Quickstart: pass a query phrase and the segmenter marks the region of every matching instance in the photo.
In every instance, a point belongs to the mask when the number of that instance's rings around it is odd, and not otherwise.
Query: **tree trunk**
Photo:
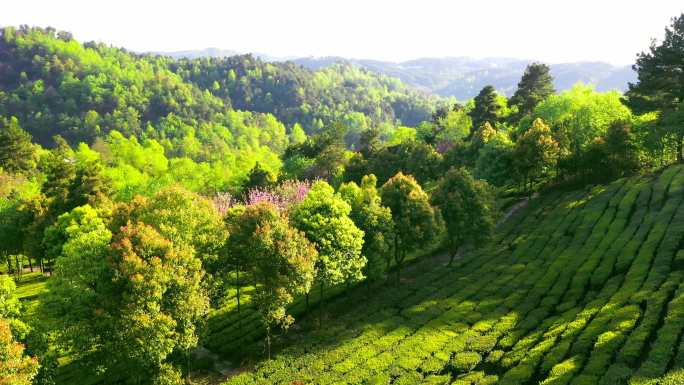
[[[267,325],[266,328],[266,342],[267,354],[267,358],[270,362],[271,356],[271,349],[270,330],[270,325]]]
[[[20,277],[22,274],[23,270],[22,265],[19,260],[18,255],[14,254],[15,259],[16,271],[17,277]]]
[[[305,307],[306,313],[308,313],[310,309],[309,302],[309,292],[306,292],[305,295]]]
[[[322,281],[319,286],[320,289],[319,294],[319,328],[322,328],[323,309],[324,299],[323,301],[324,289],[324,284]]]
[[[457,250],[458,250],[457,248],[456,250],[451,252],[450,257],[449,264],[446,266],[451,267],[455,258],[457,254]]]
[[[240,312],[241,311],[240,294],[240,289],[239,268],[239,264],[238,267],[236,271],[236,279],[237,299],[237,307],[238,317],[239,329],[241,332],[242,328],[242,320]]]
[[[401,252],[398,246],[398,236],[399,235],[395,234],[394,241],[394,257],[396,265],[397,273],[397,283],[399,283],[400,275],[401,261],[400,256]]]
[[[32,263],[31,258],[30,256],[27,256],[28,261],[30,269],[31,274],[33,271],[33,267]]]
[[[403,263],[404,259],[405,261],[406,254],[405,250],[403,250],[398,254],[400,254],[400,258],[401,259],[397,260],[397,285],[399,285],[400,284],[401,270]]]
[[[9,255],[7,255],[4,251],[2,254],[2,258],[4,259],[7,264],[8,272],[8,274],[13,274],[13,271],[11,261]]]
[[[190,359],[190,355],[189,351],[185,350],[184,353],[186,361],[185,379],[185,383],[187,384],[191,384],[189,376],[191,369],[190,364],[191,360]]]
[[[678,163],[683,163],[684,161],[684,148],[683,144],[684,140],[684,134],[679,134],[678,137],[678,144],[677,159]]]

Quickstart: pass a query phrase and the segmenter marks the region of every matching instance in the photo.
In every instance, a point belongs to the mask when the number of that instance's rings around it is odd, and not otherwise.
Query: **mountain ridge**
[[[381,74],[398,78],[403,82],[418,89],[442,96],[464,100],[474,97],[483,86],[491,84],[499,91],[508,96],[514,93],[518,82],[526,66],[536,60],[501,57],[474,58],[466,56],[424,57],[399,62],[370,59],[356,59],[339,56],[330,56],[276,57],[261,53],[251,54],[265,61],[276,62],[290,61],[310,69],[320,69],[336,63],[349,63]],[[560,91],[567,89],[578,82],[592,83],[598,91],[606,91],[616,89],[622,92],[626,90],[629,82],[636,82],[636,74],[629,65],[616,65],[601,61],[579,61],[575,62],[555,63],[550,65],[556,89]],[[207,49],[156,53],[173,57],[182,57],[195,58],[204,56],[217,57],[238,54],[237,51],[208,48]]]

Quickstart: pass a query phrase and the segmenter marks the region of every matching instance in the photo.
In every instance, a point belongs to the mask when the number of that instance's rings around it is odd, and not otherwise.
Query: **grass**
[[[318,330],[307,316],[302,314],[299,328],[280,338],[273,360],[248,363],[241,374],[231,377],[225,384],[524,384],[571,385],[598,384],[673,384],[684,379],[684,251],[684,167],[674,166],[657,175],[627,179],[574,192],[553,192],[536,199],[504,223],[489,246],[465,256],[450,269],[430,258],[419,261],[407,270],[401,285],[375,285],[370,294],[363,288],[352,288],[348,293],[329,299],[324,327]],[[244,351],[258,351],[261,343],[242,340]]]
[[[25,315],[29,318],[31,318],[39,304],[40,295],[46,292],[46,282],[48,278],[39,272],[34,272],[30,273],[24,273],[18,278],[14,278],[17,285],[17,292],[16,290],[17,297],[21,300],[25,310]]]

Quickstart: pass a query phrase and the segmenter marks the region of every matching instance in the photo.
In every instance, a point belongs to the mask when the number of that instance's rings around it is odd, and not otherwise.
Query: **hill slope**
[[[227,384],[495,384],[680,384],[684,379],[684,346],[681,333],[684,328],[684,252],[681,248],[684,235],[684,166],[674,166],[654,175],[622,180],[586,191],[547,194],[511,217],[498,230],[495,240],[486,248],[463,258],[451,269],[427,259],[417,265],[399,286],[376,287],[370,295],[360,288],[334,303],[329,317],[321,330],[294,332],[275,359],[257,364],[255,369],[231,378]]]

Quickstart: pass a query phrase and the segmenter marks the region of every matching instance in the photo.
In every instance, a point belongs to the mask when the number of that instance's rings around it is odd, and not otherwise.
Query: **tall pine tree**
[[[555,92],[553,84],[553,79],[550,73],[550,69],[548,65],[540,63],[533,63],[528,65],[519,83],[515,94],[510,98],[508,103],[510,107],[517,106],[518,110],[517,116],[521,117],[532,112],[539,103]]]
[[[495,126],[499,120],[502,107],[497,100],[497,94],[495,88],[490,85],[486,85],[474,99],[475,104],[474,107],[469,114],[472,120],[472,126],[471,133],[476,131],[480,126],[486,122],[488,122],[493,126]]]
[[[636,62],[633,68],[638,74],[638,83],[630,83],[625,100],[627,105],[636,113],[642,113],[654,111],[660,111],[658,123],[662,129],[663,135],[675,139],[677,144],[677,158],[680,163],[684,160],[684,150],[682,146],[684,138],[684,13],[673,19],[670,26],[666,28],[664,40],[657,46],[655,40],[651,45],[649,51],[638,54]]]

